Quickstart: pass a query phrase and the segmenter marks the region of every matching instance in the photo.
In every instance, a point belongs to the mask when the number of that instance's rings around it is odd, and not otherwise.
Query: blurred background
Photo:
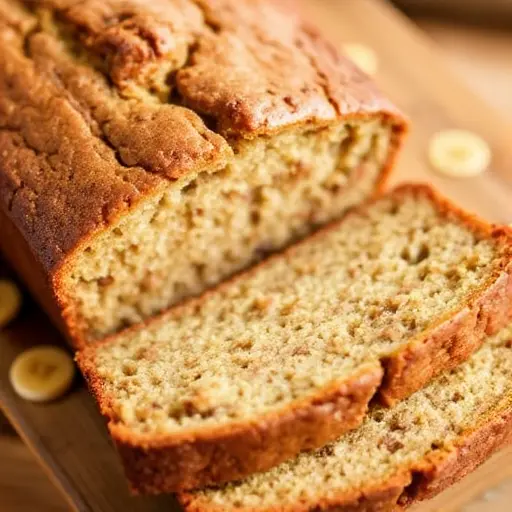
[[[512,0],[394,0],[394,4],[410,17],[433,39],[437,42],[443,55],[470,86],[488,101],[490,105],[498,109],[512,120]]]
[[[440,58],[444,58],[466,84],[487,101],[490,107],[499,110],[502,115],[512,121],[512,0],[394,0],[394,4],[413,20],[421,30],[429,35],[438,45]],[[39,466],[32,454],[28,451],[0,412],[0,512],[58,512],[70,509]],[[503,497],[512,495],[512,482],[509,487],[491,500],[485,495],[467,510],[472,512],[492,510],[496,512],[511,510],[510,504],[503,501]]]
[[[512,23],[512,2],[509,0],[397,0],[393,2],[410,16],[426,15],[446,18],[450,18],[457,22],[465,21],[466,22],[483,24],[506,27],[510,27]]]

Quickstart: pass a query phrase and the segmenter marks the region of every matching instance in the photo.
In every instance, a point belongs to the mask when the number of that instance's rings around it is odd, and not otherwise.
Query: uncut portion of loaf
[[[512,316],[512,237],[506,229],[495,230],[455,209],[426,186],[406,186],[348,215],[344,220],[214,290],[138,328],[127,331],[102,344],[83,351],[78,361],[106,417],[134,490],[144,493],[194,487],[238,478],[273,466],[305,449],[319,447],[360,423],[370,399],[377,393],[388,405],[421,387],[443,369],[454,367],[479,346],[485,334],[492,333]]]
[[[427,387],[391,409],[373,406],[361,427],[317,451],[302,454],[297,458],[263,474],[255,475],[245,481],[181,496],[186,512],[306,512],[311,510],[347,512],[391,510],[398,504],[403,507],[415,501],[430,498],[475,468],[496,450],[512,439],[512,325],[487,341],[483,348],[461,366],[440,376]]]
[[[0,247],[65,333],[79,346],[149,317],[185,297],[197,294],[268,253],[286,245],[375,193],[383,184],[405,132],[405,121],[392,105],[382,97],[368,77],[335,52],[283,2],[268,0],[101,0],[0,0],[0,230]]]

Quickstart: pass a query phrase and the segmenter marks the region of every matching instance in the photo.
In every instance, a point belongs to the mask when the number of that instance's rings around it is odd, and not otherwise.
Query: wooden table
[[[460,28],[421,20],[420,24],[443,48],[438,57],[447,59],[459,75],[465,78],[472,88],[512,119],[512,35],[485,31],[481,29]],[[4,512],[57,512],[69,510],[69,506],[53,486],[33,457],[8,426],[0,421],[0,509]],[[421,508],[421,512],[459,512],[504,512],[512,509],[512,452],[509,450],[498,455],[486,465],[455,487]]]
[[[512,119],[512,31],[489,30],[468,26],[463,26],[423,19],[418,21],[420,27],[432,37],[443,51],[440,57],[445,59],[458,74],[473,90],[479,94],[493,107]]]

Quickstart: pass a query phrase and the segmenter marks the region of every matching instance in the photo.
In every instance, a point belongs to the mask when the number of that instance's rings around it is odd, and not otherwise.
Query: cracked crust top
[[[0,204],[24,235],[47,272],[54,273],[76,247],[138,203],[180,177],[223,168],[233,153],[228,140],[272,134],[295,126],[318,127],[339,122],[344,116],[363,117],[378,113],[403,125],[403,120],[360,71],[339,56],[282,1],[180,0],[0,0]]]

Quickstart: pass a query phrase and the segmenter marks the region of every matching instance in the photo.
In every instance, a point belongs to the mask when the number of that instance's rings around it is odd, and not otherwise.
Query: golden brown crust
[[[475,293],[468,304],[462,304],[457,310],[448,312],[438,324],[418,335],[405,347],[381,362],[386,374],[383,379],[367,369],[346,384],[343,402],[339,400],[340,383],[320,391],[316,397],[290,406],[258,421],[242,422],[235,426],[202,429],[178,435],[150,435],[136,434],[118,424],[95,367],[95,347],[86,348],[76,359],[100,405],[102,412],[109,421],[109,427],[113,440],[120,448],[132,486],[137,492],[146,493],[164,492],[207,485],[241,478],[255,472],[270,468],[306,448],[320,447],[359,423],[371,397],[370,388],[374,388],[389,403],[407,396],[423,386],[435,376],[461,362],[480,346],[486,336],[506,325],[512,316],[512,230],[505,228],[498,229],[464,212],[426,186],[418,185],[404,185],[389,193],[399,202],[404,195],[425,195],[433,201],[441,214],[466,224],[471,231],[484,238],[495,238],[502,251],[501,260],[488,284]],[[179,315],[187,304],[199,304],[209,295],[230,284],[226,282],[197,298],[139,326],[131,328],[132,332],[166,320],[171,315]],[[348,410],[343,416],[347,424],[326,418],[314,405],[319,402],[331,409],[333,417],[344,405]],[[271,265],[274,259],[285,257],[306,240],[285,251],[284,255],[275,255],[251,270],[236,277],[230,281],[242,279],[249,273],[254,273],[262,265]],[[361,376],[373,375],[371,387],[361,388]],[[258,450],[253,450],[248,440],[254,437],[254,432],[258,432]],[[337,227],[337,222],[313,235],[320,237],[328,230]],[[371,206],[372,202],[346,215],[348,216]],[[114,343],[117,337],[113,336],[102,343]]]
[[[401,350],[383,360],[385,371],[385,378],[379,390],[379,398],[385,405],[390,406],[422,387],[442,371],[448,370],[456,367],[478,349],[486,336],[494,334],[512,318],[512,265],[507,265],[502,274],[479,291],[474,297],[456,316],[441,323],[424,338],[413,341]]]
[[[432,498],[474,470],[483,463],[494,453],[512,442],[512,397],[507,396],[500,407],[493,411],[472,430],[465,433],[454,443],[451,449],[437,452],[433,452],[413,469],[413,482],[402,494],[399,503],[404,509],[416,502]]]
[[[57,305],[56,299],[52,294],[45,272],[34,256],[27,242],[16,225],[0,210],[0,252],[5,259],[11,262],[11,266],[17,271],[18,275],[24,276],[30,291],[35,298],[41,303],[47,304],[47,308],[46,312],[51,318],[54,323],[63,333],[66,332],[66,327],[61,317],[61,313]]]
[[[223,139],[206,128],[200,118],[189,110],[177,106],[122,102],[110,93],[106,81],[90,70],[79,68],[62,52],[58,43],[48,34],[35,33],[25,41],[23,35],[5,26],[0,31],[2,54],[0,66],[0,201],[3,211],[17,225],[46,271],[50,274],[71,253],[78,243],[91,236],[164,186],[169,179],[175,179],[186,173],[223,167],[231,150]],[[24,53],[13,41],[25,46]]]
[[[254,472],[263,471],[295,455],[302,450],[316,447],[336,438],[342,433],[360,424],[367,410],[367,405],[382,377],[382,370],[378,366],[368,368],[350,381],[333,385],[319,396],[291,404],[288,409],[277,414],[269,414],[257,421],[236,426],[214,428],[205,436],[203,432],[190,432],[170,445],[165,437],[153,441],[146,446],[134,443],[130,431],[119,424],[110,424],[110,431],[116,442],[132,491],[136,494],[159,493],[164,489],[195,488],[219,481],[237,480]],[[94,394],[101,400],[101,390],[89,379]]]
[[[468,474],[488,459],[493,453],[512,442],[512,397],[506,396],[500,404],[477,422],[474,427],[465,431],[449,446],[433,449],[421,459],[401,468],[383,483],[369,482],[363,488],[342,493],[328,497],[320,497],[313,503],[298,502],[292,505],[280,505],[262,508],[238,508],[237,512],[372,512],[403,510],[418,502],[432,498]],[[186,512],[221,512],[222,508],[207,502],[189,493],[179,493],[178,498]]]
[[[408,475],[405,473],[390,477],[385,486],[373,486],[369,484],[364,493],[356,490],[335,496],[327,497],[319,497],[314,503],[302,500],[293,504],[277,505],[263,508],[259,507],[243,507],[232,510],[229,512],[391,512],[396,510],[396,505],[405,486],[408,482]],[[224,508],[208,502],[197,497],[190,493],[182,492],[177,497],[185,512],[226,512]]]
[[[151,78],[158,74],[163,67],[169,73],[180,68],[186,63],[190,49],[205,27],[202,12],[192,0],[173,0],[169,1],[155,0],[148,2],[108,0],[104,1],[92,0],[78,2],[74,0],[17,0],[31,11],[42,14],[45,22],[57,23],[64,36],[73,38],[91,57],[102,61],[102,67],[115,86],[124,95],[130,98],[134,84],[150,89],[156,84],[151,82]]]
[[[393,124],[394,136],[387,163],[383,168],[375,189],[383,187],[406,130],[406,121],[365,76],[348,61],[337,56],[315,32],[304,26],[294,9],[286,11],[285,2],[253,1],[156,0],[151,2],[107,0],[0,0],[0,213],[17,227],[44,273],[52,301],[42,303],[48,311],[61,310],[58,321],[77,346],[86,342],[82,326],[62,291],[65,273],[72,269],[75,254],[99,233],[182,176],[223,169],[232,156],[231,141],[293,129],[315,130],[353,118],[379,116]],[[206,124],[198,114],[206,116]]]
[[[156,77],[164,69],[172,76],[169,85],[180,96],[180,102],[215,119],[220,132],[234,136],[268,134],[299,124],[328,124],[351,115],[363,116],[378,113],[401,117],[395,107],[382,97],[368,77],[326,43],[316,30],[302,21],[296,5],[280,0],[156,0],[149,2],[106,0],[89,0],[78,2],[74,0],[18,0],[17,3],[36,13],[85,51],[91,60],[101,59],[103,70],[122,94],[131,97],[134,83],[152,92]]]
[[[264,0],[234,2],[230,0],[197,0],[204,11],[206,23],[213,29],[196,44],[187,66],[177,73],[177,87],[186,104],[199,111],[215,118],[221,133],[228,135],[242,133],[249,137],[259,134],[269,134],[288,126],[308,123],[327,124],[338,118],[363,117],[378,113],[392,117],[398,114],[397,109],[381,96],[371,80],[348,60],[342,57],[301,19],[297,9],[276,8],[277,2],[270,3]]]
[[[484,337],[497,333],[512,317],[512,243],[510,238],[512,231],[506,227],[496,227],[483,221],[463,210],[447,199],[443,198],[427,187],[419,187],[416,192],[427,194],[436,203],[439,210],[443,215],[457,218],[471,230],[486,238],[493,238],[499,243],[503,242],[503,252],[501,261],[496,274],[472,296],[464,306],[456,314],[450,312],[426,333],[382,361],[385,371],[385,378],[379,390],[379,398],[384,404],[391,406],[397,401],[405,398],[422,387],[440,372],[457,366],[479,348]],[[409,185],[404,185],[395,190],[397,194],[411,193],[412,189]]]

